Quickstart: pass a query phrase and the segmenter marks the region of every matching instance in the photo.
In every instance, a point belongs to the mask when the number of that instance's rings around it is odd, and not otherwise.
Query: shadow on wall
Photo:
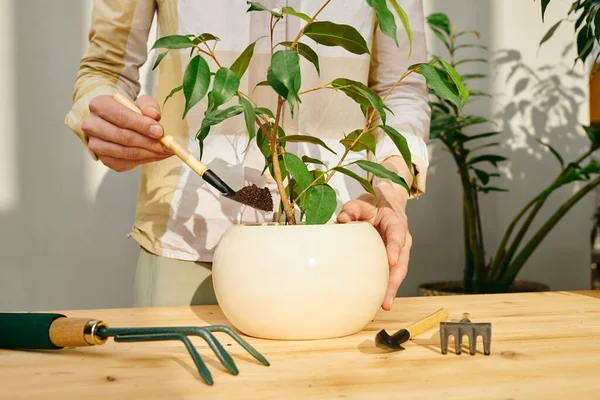
[[[497,195],[501,199],[506,199],[507,207],[500,208],[498,215],[499,226],[503,229],[527,202],[551,184],[560,172],[562,162],[566,165],[575,160],[589,148],[589,140],[581,127],[583,123],[582,109],[586,106],[587,95],[583,89],[586,78],[580,68],[573,68],[572,43],[563,49],[556,49],[556,62],[538,67],[529,66],[523,60],[523,55],[516,49],[500,50],[494,60],[494,74],[498,87],[504,88],[497,110],[493,117],[504,131],[503,148],[510,161],[501,169],[511,192]],[[593,205],[594,201],[593,194],[589,194],[567,214],[542,243],[522,271],[522,278],[539,280],[549,284],[553,290],[588,289],[589,233],[592,226]],[[543,222],[582,185],[575,183],[555,192],[548,200],[530,231],[534,233]]]
[[[538,68],[527,65],[518,49],[498,50],[493,48],[494,34],[499,28],[492,18],[491,0],[458,0],[450,2],[439,0],[425,0],[426,13],[439,12],[446,13],[459,30],[477,30],[481,35],[480,44],[487,46],[492,50],[488,55],[472,48],[462,50],[461,58],[479,58],[494,55],[489,66],[481,63],[472,63],[468,70],[461,67],[461,73],[489,75],[489,79],[479,80],[476,88],[493,95],[492,99],[480,98],[467,106],[466,114],[483,116],[496,121],[497,125],[488,125],[490,131],[503,131],[489,142],[500,142],[500,153],[511,160],[501,169],[503,176],[492,185],[508,188],[510,193],[492,193],[481,196],[483,227],[488,255],[495,250],[508,224],[526,203],[550,184],[560,171],[560,166],[549,149],[537,142],[536,138],[549,143],[569,162],[575,159],[587,149],[589,142],[580,126],[586,115],[581,115],[586,98],[584,77],[572,71],[572,48],[556,48],[556,62]],[[427,193],[420,199],[409,203],[408,214],[413,243],[409,272],[398,293],[403,297],[417,294],[415,287],[424,282],[461,279],[464,262],[461,211],[462,194],[456,166],[440,142],[433,140],[430,144],[430,170],[428,176]],[[546,238],[525,266],[519,278],[546,282],[554,290],[584,289],[589,287],[589,234],[594,201],[591,193],[571,210]],[[553,194],[538,216],[538,221],[543,221],[571,195],[575,187],[569,185]],[[444,56],[447,52],[431,32],[427,32],[430,53]],[[534,224],[529,232],[536,232],[540,222]],[[483,133],[489,129],[478,127],[476,133]],[[469,10],[468,14],[455,10]],[[537,43],[541,38],[530,38]]]
[[[100,186],[95,201],[86,196],[87,175],[85,166],[87,154],[78,139],[64,124],[64,117],[70,108],[73,83],[83,51],[83,39],[88,32],[83,32],[84,5],[78,0],[14,0],[12,4],[14,25],[15,53],[6,58],[15,65],[16,132],[7,132],[15,136],[18,163],[17,172],[19,204],[13,209],[0,212],[0,308],[4,310],[34,310],[127,307],[131,302],[133,279],[138,250],[134,241],[125,239],[132,225],[138,184],[138,173],[134,171],[125,174],[107,173]]]

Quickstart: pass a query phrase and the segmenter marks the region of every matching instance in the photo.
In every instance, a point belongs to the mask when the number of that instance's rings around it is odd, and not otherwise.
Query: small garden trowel
[[[208,183],[228,198],[251,207],[268,212],[273,212],[273,202],[271,194],[268,188],[259,188],[255,185],[248,186],[243,188],[237,192],[230,187],[203,163],[194,156],[189,150],[178,143],[173,136],[165,134],[159,139],[161,143],[176,155],[187,165]],[[120,93],[116,93],[113,97],[116,101],[138,114],[142,114],[141,110],[127,98]]]
[[[442,308],[436,312],[417,322],[406,328],[400,330],[392,335],[389,335],[385,330],[381,330],[376,336],[375,342],[378,348],[395,351],[405,349],[400,345],[411,339],[415,336],[424,332],[447,319],[449,314],[447,310]]]

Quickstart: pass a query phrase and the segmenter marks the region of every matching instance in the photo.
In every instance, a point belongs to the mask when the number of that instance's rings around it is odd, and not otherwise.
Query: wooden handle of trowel
[[[199,160],[186,148],[181,145],[173,136],[164,134],[159,140],[166,147],[170,150],[194,171],[202,177],[209,168]],[[136,105],[123,95],[118,92],[112,97],[118,102],[133,111],[141,115],[142,115],[142,112]]]
[[[412,338],[424,332],[438,324],[443,321],[447,319],[449,314],[447,310],[442,308],[434,313],[419,321],[405,329],[409,331],[411,339]]]

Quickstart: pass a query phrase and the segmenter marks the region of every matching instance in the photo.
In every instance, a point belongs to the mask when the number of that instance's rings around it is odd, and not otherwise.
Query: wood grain
[[[184,347],[179,342],[133,343],[116,343],[110,339],[104,346],[41,352],[0,350],[0,399],[7,399],[225,399],[470,399],[600,399],[600,300],[580,293],[546,293],[408,298],[397,298],[391,312],[381,311],[373,322],[361,333],[345,338],[317,341],[291,342],[248,339],[272,364],[268,367],[262,366],[252,358],[227,335],[218,333],[216,337],[233,357],[240,371],[238,376],[229,375],[201,339],[192,339],[213,375],[216,384],[211,387],[201,381]],[[431,329],[404,344],[406,350],[390,353],[375,347],[374,338],[379,329],[397,331],[441,308],[449,309],[449,320],[457,320],[467,311],[473,322],[492,322],[492,355],[485,357],[479,349],[478,355],[440,355],[438,328]],[[138,326],[227,324],[217,306],[171,308],[74,311],[62,311],[66,316],[101,319],[113,327]]]

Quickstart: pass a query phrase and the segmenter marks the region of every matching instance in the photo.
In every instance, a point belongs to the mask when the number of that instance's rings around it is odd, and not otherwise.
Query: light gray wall
[[[84,49],[89,21],[90,1],[66,0],[0,0],[0,50],[3,55],[0,65],[0,94],[5,100],[0,115],[2,145],[0,152],[0,310],[39,310],[131,306],[131,290],[138,249],[136,243],[126,237],[132,224],[139,172],[116,174],[91,161],[76,138],[62,122],[70,106],[72,86],[80,57]],[[400,295],[415,295],[419,283],[432,280],[459,279],[462,273],[461,193],[454,165],[436,142],[431,144],[432,161],[427,194],[409,205],[409,221],[414,240],[409,274],[401,288]],[[539,22],[539,4],[520,0],[426,0],[427,11],[446,11],[460,28],[481,30],[483,43],[491,46],[492,50],[515,49],[527,55],[526,63],[535,69],[549,62],[554,66],[562,43],[571,40],[570,32],[562,30],[552,48],[536,55],[537,43],[547,27]],[[546,282],[554,289],[579,289],[588,287],[589,232],[594,199],[592,194],[578,205],[547,239],[524,270],[523,277]],[[508,173],[507,186],[512,193],[485,196],[482,204],[486,239],[492,252],[511,216],[556,173],[556,167],[551,155],[535,148],[533,155],[506,140],[502,151],[512,159]],[[470,111],[482,115],[496,114],[511,105],[513,86],[497,80],[483,81],[479,87],[500,96],[492,100],[484,100],[470,106]],[[552,141],[560,151],[571,155],[580,152],[586,141],[575,130],[575,119],[564,122],[552,120]],[[506,126],[506,137],[513,136],[520,125],[542,131],[543,115],[531,117],[508,117],[499,120]],[[547,204],[551,211],[570,193],[568,188]],[[577,105],[580,122],[586,123],[586,104]],[[488,73],[505,73],[492,65],[482,70]],[[574,85],[585,91],[585,81],[574,79]],[[554,20],[562,11],[554,7],[550,20]],[[561,71],[559,78],[570,84]],[[531,96],[530,88],[520,96]]]
[[[65,115],[70,108],[73,83],[84,47],[88,21],[83,19],[87,6],[86,2],[75,0],[2,0],[3,19],[12,21],[12,35],[1,40],[13,40],[12,53],[2,55],[2,63],[12,63],[12,75],[2,75],[1,91],[12,85],[15,98],[3,96],[3,103],[14,101],[12,108],[13,131],[2,131],[2,137],[12,137],[11,155],[16,167],[12,176],[4,178],[16,182],[16,188],[6,196],[16,201],[6,200],[0,210],[0,309],[17,310],[36,310],[78,308],[117,307],[131,304],[131,288],[137,252],[134,242],[125,238],[132,223],[137,185],[138,171],[122,175],[110,171],[98,183],[97,193],[89,195],[91,171],[89,158],[76,137],[63,123]],[[5,186],[0,182],[1,191]]]

